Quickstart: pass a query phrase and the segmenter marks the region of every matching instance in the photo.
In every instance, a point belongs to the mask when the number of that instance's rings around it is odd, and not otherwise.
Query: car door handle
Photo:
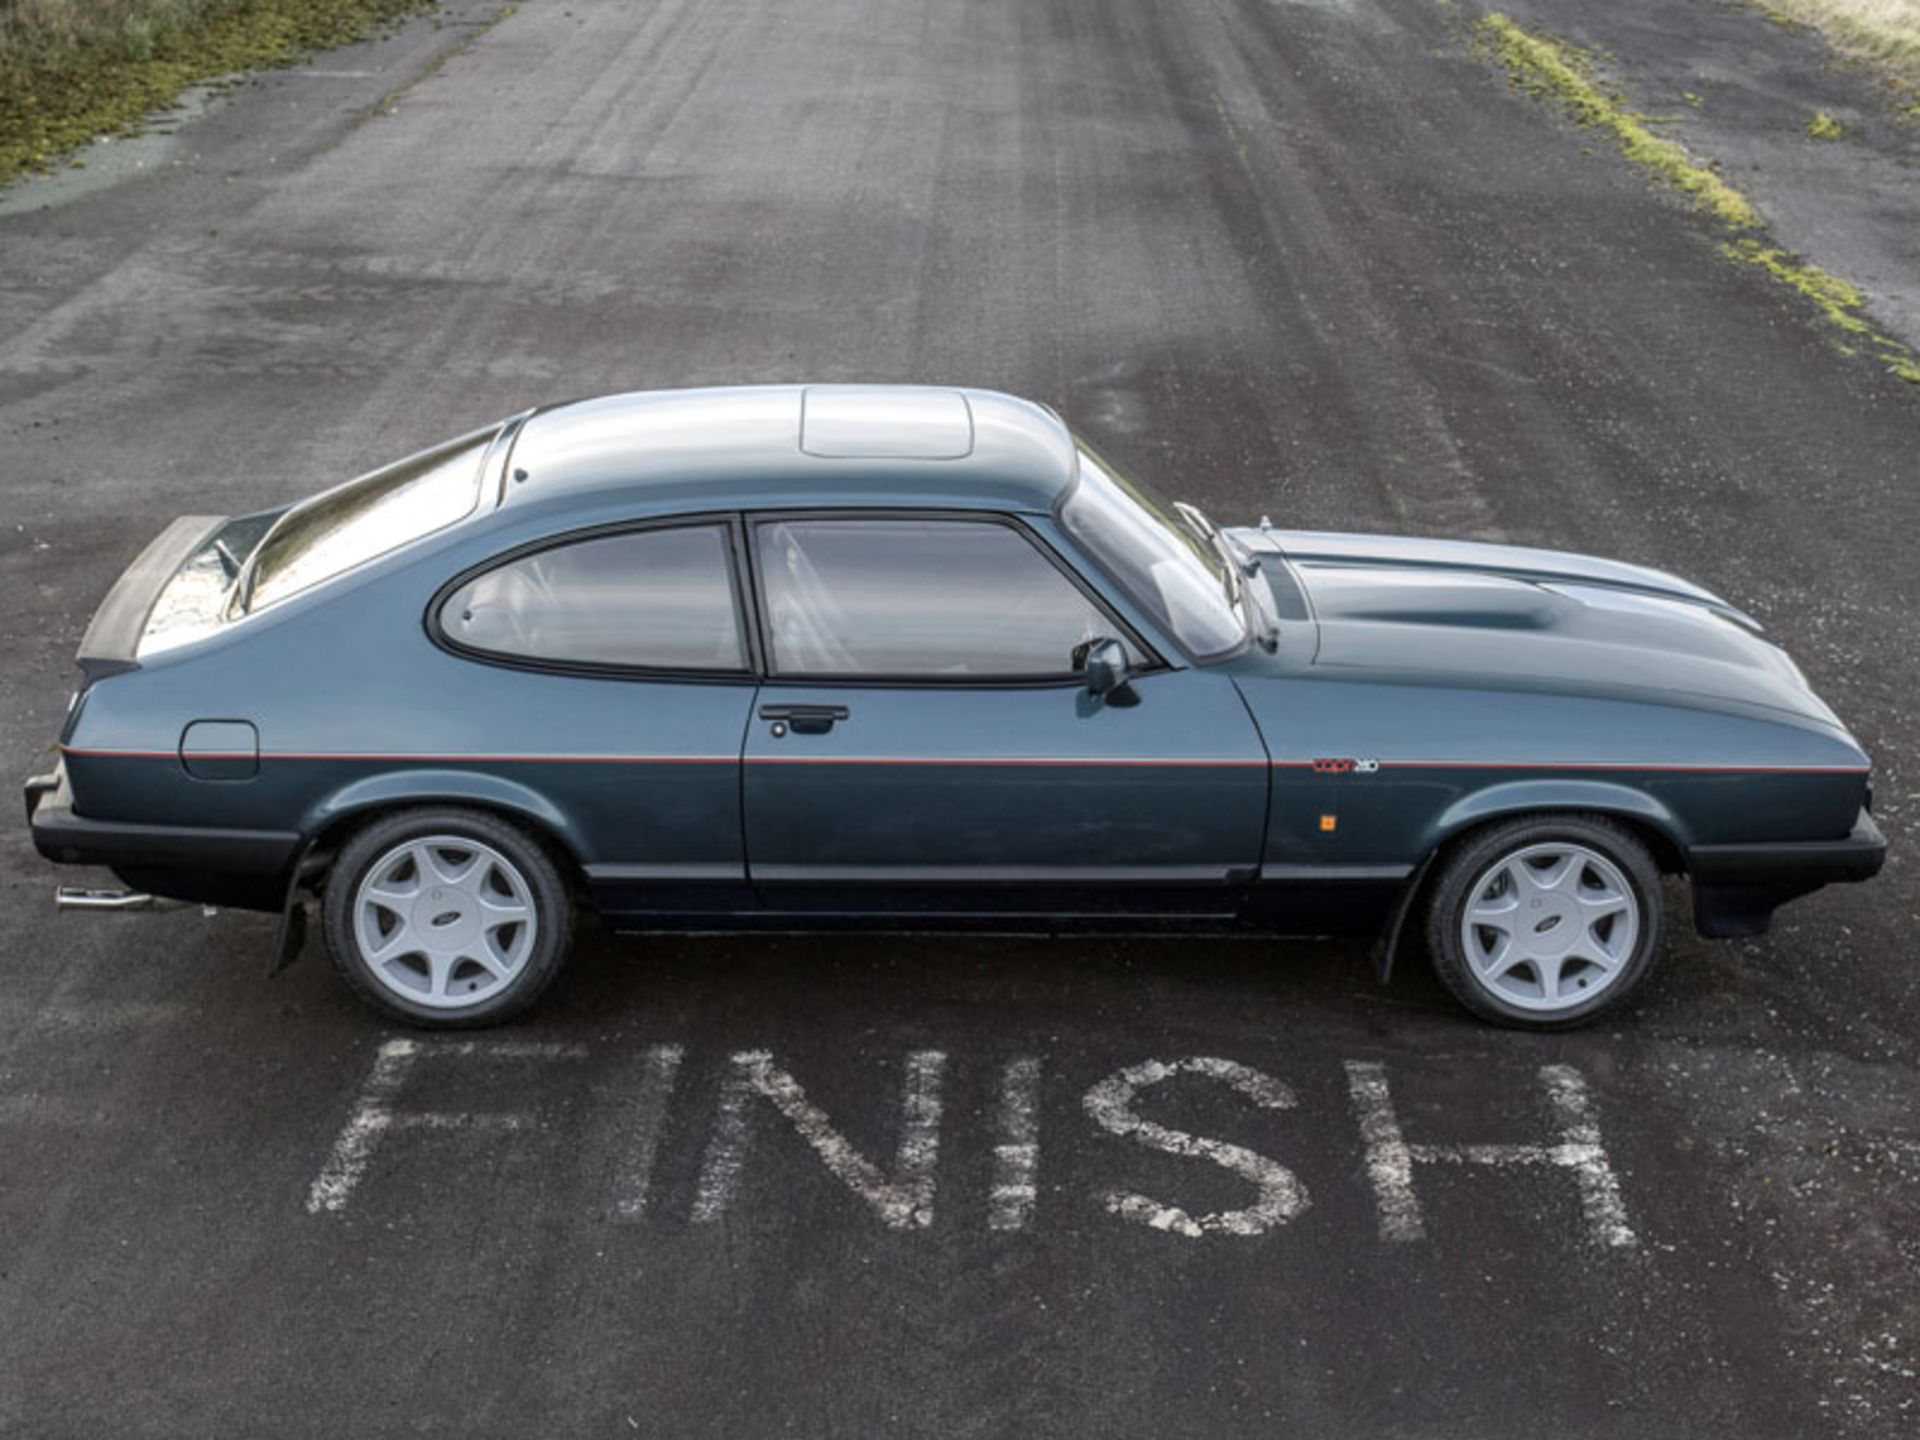
[[[830,731],[835,722],[849,719],[849,707],[840,705],[771,704],[760,707],[759,714],[761,719],[774,722],[776,735],[784,733],[782,726],[790,726],[795,734],[823,734]]]

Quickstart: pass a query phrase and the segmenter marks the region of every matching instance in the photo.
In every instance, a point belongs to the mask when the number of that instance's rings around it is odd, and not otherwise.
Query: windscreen
[[[461,438],[313,498],[289,511],[261,544],[243,600],[243,608],[252,612],[309,588],[467,517],[479,503],[482,457],[497,429],[490,428]]]
[[[1242,619],[1229,595],[1227,572],[1218,553],[1178,519],[1170,504],[1139,483],[1125,478],[1084,446],[1079,453],[1078,480],[1060,511],[1063,524],[1119,583],[1198,658],[1219,655],[1238,646],[1246,636]]]

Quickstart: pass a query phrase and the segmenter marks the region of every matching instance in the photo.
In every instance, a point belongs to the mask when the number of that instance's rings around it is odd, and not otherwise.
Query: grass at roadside
[[[1871,62],[1911,89],[1920,90],[1920,0],[1761,0],[1766,9],[1774,15],[1817,28],[1839,52]]]
[[[98,135],[135,133],[150,114],[168,106],[190,85],[235,72],[290,63],[314,50],[344,43],[401,14],[424,7],[432,0],[0,0],[0,185],[28,171],[45,170]]]
[[[1864,301],[1856,287],[1825,270],[1766,243],[1763,222],[1749,199],[1676,143],[1653,133],[1645,117],[1634,112],[1600,82],[1590,58],[1570,44],[1528,31],[1503,14],[1493,13],[1479,21],[1479,34],[1519,88],[1560,105],[1577,122],[1609,134],[1627,159],[1685,196],[1720,225],[1728,237],[1721,249],[1729,259],[1758,267],[1817,306],[1848,339],[1848,350],[1865,347],[1894,375],[1920,385],[1920,363],[1908,347],[1875,329],[1863,316]]]
[[[1481,21],[1481,30],[1517,85],[1530,93],[1557,101],[1579,122],[1610,133],[1629,160],[1653,172],[1669,186],[1693,197],[1696,205],[1735,229],[1757,226],[1760,220],[1747,199],[1708,168],[1697,164],[1680,145],[1653,134],[1642,117],[1627,109],[1597,84],[1589,58],[1572,46],[1527,31],[1504,15],[1495,12]]]

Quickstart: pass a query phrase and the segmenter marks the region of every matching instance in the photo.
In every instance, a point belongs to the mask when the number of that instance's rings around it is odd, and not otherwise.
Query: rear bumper
[[[63,769],[30,778],[24,788],[29,827],[38,853],[54,863],[105,866],[134,888],[156,895],[239,908],[280,911],[303,837],[293,832],[160,825],[92,819],[74,814]]]
[[[1694,894],[1696,925],[1701,934],[1713,939],[1765,934],[1775,907],[1831,884],[1863,881],[1876,875],[1884,864],[1888,843],[1870,814],[1862,809],[1849,836],[1840,840],[1694,846],[1686,856]]]

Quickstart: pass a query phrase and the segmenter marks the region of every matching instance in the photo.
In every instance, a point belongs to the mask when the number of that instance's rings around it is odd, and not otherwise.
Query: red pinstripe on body
[[[469,764],[512,763],[638,765],[705,765],[742,763],[791,765],[888,766],[1234,768],[1312,769],[1314,761],[1186,758],[1078,757],[907,757],[805,755],[773,756],[646,756],[503,754],[413,754],[358,752],[212,752],[192,752],[194,760],[268,760],[336,762]],[[1603,762],[1397,760],[1379,762],[1381,770],[1512,770],[1570,772],[1637,772],[1641,773],[1869,775],[1868,767],[1846,767],[1671,764],[1627,761]],[[87,758],[174,760],[179,752],[61,747],[64,755]]]

